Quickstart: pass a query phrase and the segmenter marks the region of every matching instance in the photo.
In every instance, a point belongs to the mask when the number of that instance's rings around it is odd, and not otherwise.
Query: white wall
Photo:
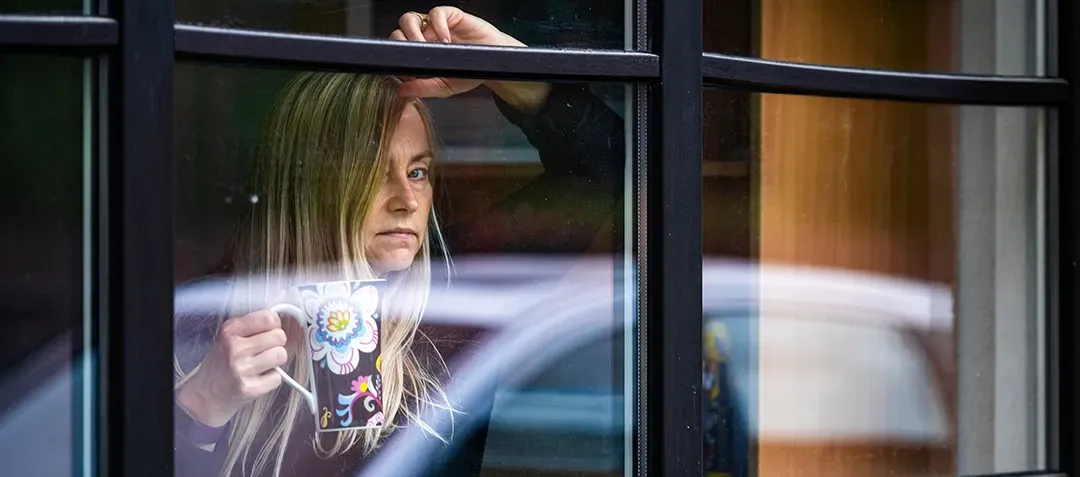
[[[1045,424],[1043,358],[1042,214],[1042,113],[1033,108],[960,107],[958,118],[958,258],[959,431],[958,470],[960,475],[1040,469],[1045,467]],[[1042,66],[1036,62],[1040,29],[1036,28],[1041,12],[1031,0],[961,0],[958,18],[960,71],[1001,74],[1032,74]]]

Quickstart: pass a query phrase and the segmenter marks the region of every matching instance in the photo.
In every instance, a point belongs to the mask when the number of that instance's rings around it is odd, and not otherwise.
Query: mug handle
[[[289,376],[281,367],[277,366],[274,369],[282,378],[284,382],[301,394],[301,395],[308,404],[310,410],[313,415],[317,415],[317,404],[315,396],[312,392]],[[299,308],[291,304],[278,304],[269,309],[280,315],[284,313],[291,316],[297,320],[302,329],[306,331],[307,325],[305,321],[305,313]]]

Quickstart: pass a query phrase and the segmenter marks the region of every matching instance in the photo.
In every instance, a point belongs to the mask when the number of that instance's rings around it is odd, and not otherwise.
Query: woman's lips
[[[406,232],[385,232],[378,235],[391,238],[404,239],[408,239],[416,237],[414,234]]]
[[[377,234],[380,236],[397,239],[405,240],[409,239],[416,238],[416,233],[410,230],[406,229],[394,229]]]

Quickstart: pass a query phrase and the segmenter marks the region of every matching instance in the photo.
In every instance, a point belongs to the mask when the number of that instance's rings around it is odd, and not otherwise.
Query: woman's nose
[[[416,195],[407,178],[403,177],[401,178],[392,178],[387,185],[390,195],[390,199],[388,203],[391,211],[401,211],[414,212],[420,207]]]

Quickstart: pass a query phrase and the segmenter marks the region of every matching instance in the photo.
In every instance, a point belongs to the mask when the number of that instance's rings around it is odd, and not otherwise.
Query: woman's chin
[[[394,272],[399,272],[407,269],[413,264],[413,257],[403,258],[389,258],[379,259],[370,261],[371,266],[375,272],[381,275]]]

